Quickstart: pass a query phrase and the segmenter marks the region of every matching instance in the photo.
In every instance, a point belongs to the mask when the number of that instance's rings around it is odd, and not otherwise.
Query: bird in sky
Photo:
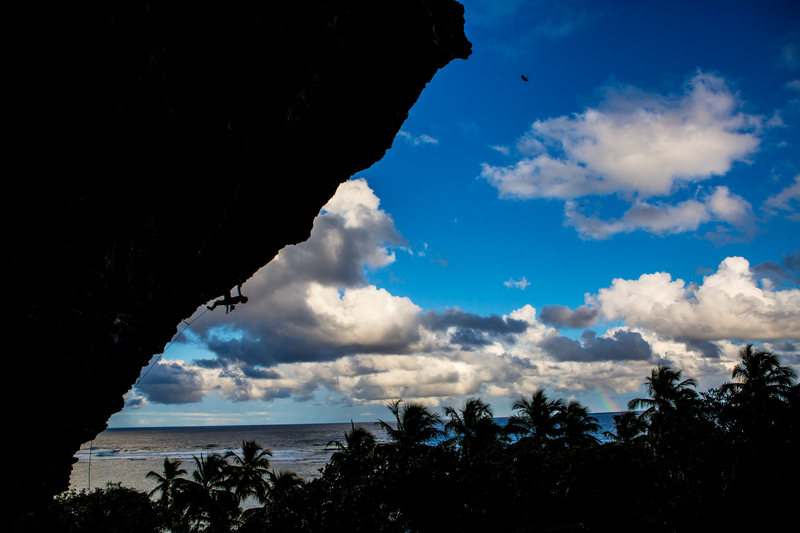
[[[525,82],[528,82],[529,80],[525,75],[521,75],[521,79]]]

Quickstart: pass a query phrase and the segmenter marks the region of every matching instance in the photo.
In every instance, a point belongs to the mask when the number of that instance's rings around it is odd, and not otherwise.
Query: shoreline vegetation
[[[597,422],[579,402],[549,398],[543,389],[517,399],[505,428],[494,422],[491,407],[478,398],[470,398],[461,406],[444,408],[444,418],[421,404],[399,400],[389,403],[390,421],[377,421],[390,440],[379,444],[371,431],[353,423],[341,440],[328,443],[334,452],[318,478],[306,482],[294,473],[270,469],[271,452],[255,441],[243,441],[241,451],[195,456],[192,463],[164,458],[162,471],[147,473],[154,486],[149,494],[112,483],[101,489],[66,492],[55,497],[49,509],[28,518],[21,531],[213,533],[235,531],[243,533],[360,531],[370,532],[482,531],[537,532],[604,531],[783,531],[796,525],[792,510],[799,498],[797,453],[800,448],[800,390],[796,373],[773,354],[742,346],[731,382],[698,394],[695,380],[668,366],[657,366],[644,381],[648,396],[630,401],[627,411],[614,416],[615,431],[605,433],[606,443],[596,438]]]

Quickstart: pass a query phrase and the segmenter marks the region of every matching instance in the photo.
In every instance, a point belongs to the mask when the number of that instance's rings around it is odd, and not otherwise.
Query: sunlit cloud
[[[574,310],[560,305],[544,305],[539,317],[534,307],[527,304],[506,314],[481,315],[454,308],[427,311],[407,297],[397,296],[368,282],[364,270],[386,268],[395,261],[391,248],[405,245],[389,214],[380,208],[380,201],[363,179],[343,184],[315,221],[309,241],[282,249],[276,259],[256,273],[242,288],[251,300],[231,313],[207,312],[192,325],[191,341],[202,346],[205,359],[163,359],[129,397],[130,405],[199,403],[209,396],[235,402],[291,400],[312,401],[321,394],[343,404],[383,404],[394,398],[414,399],[433,406],[452,403],[467,395],[516,396],[542,386],[556,393],[599,390],[633,394],[652,365],[664,361],[677,363],[710,383],[722,383],[735,363],[735,347],[730,338],[753,338],[779,343],[800,339],[800,289],[775,289],[780,282],[790,283],[796,256],[787,256],[783,265],[759,264],[751,270],[746,259],[729,257],[699,285],[688,284],[665,273],[645,274],[637,280],[614,280],[612,285],[586,297],[586,304]],[[509,288],[526,288],[531,283],[524,277],[504,282]],[[725,197],[715,209],[736,217],[736,209],[725,203]],[[583,328],[578,338],[560,332],[560,328]]]
[[[663,235],[696,231],[700,225],[710,221],[724,222],[741,229],[745,230],[753,224],[752,208],[749,202],[734,194],[724,185],[715,188],[711,194],[699,200],[691,199],[674,204],[658,202],[637,201],[618,219],[606,220],[596,217],[583,215],[575,201],[565,202],[566,225],[574,227],[583,238],[604,239],[619,233],[628,233],[641,230],[659,235]]]
[[[719,266],[716,272],[705,277],[702,284],[695,286],[664,272],[644,274],[635,280],[615,279],[610,287],[602,289],[590,299],[607,320],[623,320],[628,326],[640,326],[663,335],[697,340],[748,339],[764,340],[800,338],[800,289],[772,290],[766,287],[759,287],[746,259],[739,257],[728,257]]]
[[[517,149],[521,157],[507,167],[482,163],[481,177],[498,190],[500,197],[521,199],[552,198],[565,200],[566,223],[586,238],[605,238],[618,233],[645,231],[662,235],[696,230],[701,224],[716,221],[742,228],[752,221],[750,205],[727,186],[717,186],[706,199],[651,201],[652,197],[669,197],[686,185],[725,175],[736,162],[746,162],[759,146],[763,117],[741,112],[742,103],[723,78],[713,74],[698,72],[687,83],[680,95],[651,94],[631,87],[607,89],[605,98],[600,105],[577,114],[535,121],[528,132],[518,140]],[[577,198],[612,194],[632,199],[632,206],[620,218],[608,220],[582,214],[577,207]]]
[[[759,143],[757,132],[761,118],[738,111],[742,104],[720,76],[699,72],[687,83],[684,93],[678,97],[647,94],[635,89],[610,90],[602,105],[574,115],[536,121],[522,140],[528,143],[540,143],[548,149],[547,153],[521,159],[511,166],[501,167],[483,164],[482,176],[499,190],[502,196],[524,198],[554,198],[571,199],[589,195],[631,192],[641,197],[670,194],[677,185],[707,179],[727,173],[735,161],[743,160],[757,148]]]

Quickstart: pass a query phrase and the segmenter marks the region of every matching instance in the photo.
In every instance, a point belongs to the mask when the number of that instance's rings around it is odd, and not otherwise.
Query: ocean
[[[79,459],[72,469],[70,488],[78,490],[105,486],[107,482],[119,483],[132,488],[148,492],[154,488],[154,482],[145,477],[150,470],[161,473],[164,457],[183,460],[182,467],[191,472],[194,468],[193,457],[213,453],[240,452],[242,440],[254,440],[272,451],[271,468],[276,471],[285,470],[293,471],[306,480],[318,477],[334,450],[327,446],[330,441],[344,441],[344,433],[350,429],[350,422],[343,423],[280,425],[107,429],[92,442],[84,444],[76,455]],[[601,440],[603,432],[614,430],[613,413],[592,413],[601,427],[597,435]],[[379,442],[387,442],[387,436],[375,422],[356,423],[373,432]],[[499,424],[504,425],[508,418],[496,418]]]

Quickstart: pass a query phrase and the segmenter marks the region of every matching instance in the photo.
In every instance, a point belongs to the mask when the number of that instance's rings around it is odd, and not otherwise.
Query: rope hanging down
[[[219,306],[224,306],[227,314],[235,309],[235,305],[240,304],[246,304],[249,298],[241,293],[242,283],[237,283],[237,296],[232,296],[230,291],[221,299],[214,302],[212,306],[207,306],[199,315],[189,322],[183,321],[185,325],[181,331],[167,344],[162,352],[139,379],[135,382],[134,387],[138,386],[151,370],[155,367],[172,344],[178,340],[189,326],[200,318],[208,311],[212,311]]]
[[[93,443],[94,439],[90,442],[89,455],[88,468],[88,472],[87,489],[91,491],[91,467],[92,457]]]
[[[199,315],[189,322],[183,321],[184,327],[171,340],[165,347],[161,354],[157,358],[137,381],[134,385],[134,387],[138,386],[151,370],[155,367],[171,345],[175,343],[191,325],[211,309],[212,308],[205,308]],[[94,439],[91,440],[89,451],[87,488],[91,491],[91,468],[93,444]]]
[[[199,315],[189,322],[183,321],[184,327],[172,339],[165,347],[161,354],[157,358],[137,381],[134,385],[134,387],[138,386],[148,374],[158,363],[167,351],[183,334],[191,325],[209,311],[209,308],[205,308]]]

